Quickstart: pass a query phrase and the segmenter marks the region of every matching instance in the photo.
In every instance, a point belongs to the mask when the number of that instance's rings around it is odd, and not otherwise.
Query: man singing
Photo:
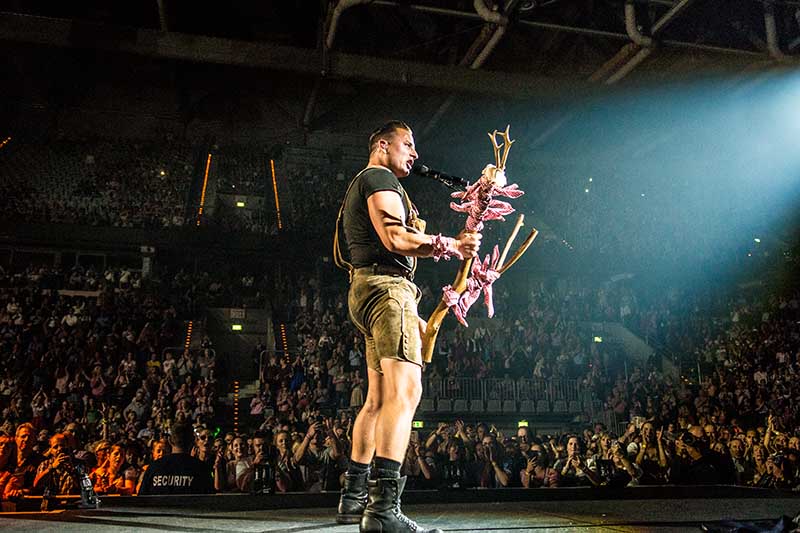
[[[400,500],[406,477],[400,477],[400,469],[409,440],[412,418],[421,396],[421,336],[426,323],[418,317],[417,305],[421,293],[412,281],[417,257],[466,259],[477,256],[481,234],[462,232],[455,238],[424,234],[424,224],[398,179],[408,176],[418,156],[410,127],[402,121],[391,121],[372,133],[369,139],[369,159],[367,167],[353,179],[345,196],[340,215],[351,263],[344,262],[336,244],[337,264],[350,268],[351,283],[348,295],[348,305],[352,321],[365,336],[368,373],[368,390],[366,400],[354,424],[352,452],[338,509],[337,523],[360,523],[360,532],[425,532],[403,514],[400,508]],[[372,456],[375,467],[369,477]]]

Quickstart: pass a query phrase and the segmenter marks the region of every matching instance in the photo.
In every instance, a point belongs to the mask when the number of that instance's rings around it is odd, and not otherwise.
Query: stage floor
[[[438,527],[446,531],[473,532],[570,532],[577,531],[604,532],[666,532],[699,531],[702,524],[720,527],[728,520],[773,522],[782,515],[793,517],[800,512],[800,498],[731,498],[727,499],[690,499],[543,501],[406,505],[403,509],[423,527]],[[334,510],[330,508],[234,511],[172,507],[147,508],[107,505],[100,509],[88,511],[73,510],[44,513],[5,513],[0,516],[0,529],[4,531],[71,532],[115,532],[170,531],[190,533],[212,531],[305,533],[310,532],[355,532],[359,529],[354,525],[341,526],[334,523]]]

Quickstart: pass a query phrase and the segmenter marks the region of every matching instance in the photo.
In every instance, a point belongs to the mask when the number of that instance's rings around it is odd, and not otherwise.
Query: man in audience
[[[13,469],[14,475],[20,479],[24,491],[29,491],[33,488],[37,470],[40,463],[44,460],[44,456],[33,449],[35,442],[35,430],[32,424],[28,423],[23,423],[18,426],[15,433],[16,453]]]
[[[274,472],[275,450],[272,444],[272,432],[268,430],[259,430],[254,433],[252,440],[252,455],[251,470],[248,475],[245,485],[252,492],[263,493],[275,491],[275,477]]]
[[[128,412],[132,412],[136,415],[136,420],[141,422],[148,407],[145,398],[143,389],[138,389],[135,394],[134,397],[128,405],[123,411],[123,416],[127,417]]]
[[[748,485],[752,483],[754,472],[754,468],[751,461],[745,458],[745,444],[740,438],[733,438],[728,445],[729,451],[733,464],[735,475],[735,483],[738,485]]]
[[[51,494],[80,494],[80,480],[76,478],[75,468],[66,437],[63,433],[57,433],[50,438],[49,449],[46,454],[47,458],[39,465],[33,486],[32,492],[40,494],[49,488]]]

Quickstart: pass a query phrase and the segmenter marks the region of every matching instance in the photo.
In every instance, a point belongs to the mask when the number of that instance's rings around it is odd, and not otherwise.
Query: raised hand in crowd
[[[459,438],[464,442],[468,441],[468,437],[466,434],[464,421],[458,418],[455,422],[455,437]]]

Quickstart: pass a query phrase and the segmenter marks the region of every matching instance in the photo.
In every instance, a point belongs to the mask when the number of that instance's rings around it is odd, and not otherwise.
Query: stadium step
[[[240,383],[239,395],[240,407],[245,400],[249,404],[251,398],[252,398],[260,391],[260,383],[258,379],[253,381],[244,383]],[[233,391],[231,391],[221,399],[221,403],[230,406],[234,404],[234,395]]]

